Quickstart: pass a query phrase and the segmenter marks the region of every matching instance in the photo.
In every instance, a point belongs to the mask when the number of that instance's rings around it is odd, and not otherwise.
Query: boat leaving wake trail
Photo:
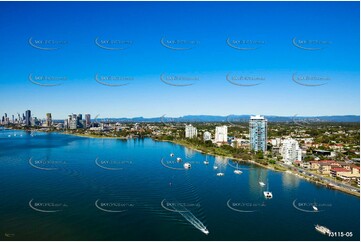
[[[165,207],[163,203],[166,200],[163,200],[161,204],[163,208],[169,211],[176,212],[180,214],[190,223],[196,228],[203,232],[204,234],[208,235],[209,233],[209,232],[204,224],[196,217],[194,216],[192,212],[185,208],[182,204],[178,204],[178,209],[171,203],[169,203],[169,204],[172,209]]]
[[[203,223],[189,211],[187,212],[179,212],[181,215],[195,227],[201,231],[206,234],[209,234],[209,232]]]

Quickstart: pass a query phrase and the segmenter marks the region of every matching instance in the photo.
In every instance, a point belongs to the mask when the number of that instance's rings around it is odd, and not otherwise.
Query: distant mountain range
[[[180,117],[166,117],[166,116],[151,118],[138,117],[130,118],[104,118],[100,117],[96,119],[99,121],[107,120],[117,122],[161,122],[170,123],[177,122],[226,122],[230,123],[239,122],[248,122],[251,115],[233,115],[223,116],[201,115],[188,115]],[[271,116],[265,115],[266,119],[270,122],[360,122],[360,115],[325,116],[300,116],[296,115],[292,116]]]

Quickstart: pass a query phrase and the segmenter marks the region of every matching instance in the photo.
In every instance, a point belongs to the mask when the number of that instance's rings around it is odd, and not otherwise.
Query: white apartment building
[[[280,149],[280,152],[283,158],[283,161],[287,164],[291,164],[296,160],[302,161],[302,150],[299,146],[298,142],[296,140],[289,138],[284,140],[283,139],[282,145]]]
[[[203,140],[206,141],[211,140],[212,136],[211,138],[211,133],[207,131],[206,130],[203,134]]]
[[[271,139],[271,142],[272,146],[277,147],[279,147],[281,144],[281,138],[274,138],[276,139]]]
[[[228,134],[228,130],[227,126],[217,126],[215,130],[215,142],[218,143],[216,142],[220,142],[222,143],[227,142]]]
[[[197,131],[196,127],[194,127],[190,124],[188,125],[186,125],[185,128],[185,137],[188,138],[192,138],[197,137]]]

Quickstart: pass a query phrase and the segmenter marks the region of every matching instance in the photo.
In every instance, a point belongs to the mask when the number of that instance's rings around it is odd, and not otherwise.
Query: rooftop
[[[334,167],[336,168],[332,168],[331,171],[342,172],[348,172],[350,171],[344,168],[338,167]]]
[[[265,120],[264,116],[258,115],[254,116],[251,116],[250,119],[253,120]]]

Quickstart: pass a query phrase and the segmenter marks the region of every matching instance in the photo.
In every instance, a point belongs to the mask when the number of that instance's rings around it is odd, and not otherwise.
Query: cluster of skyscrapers
[[[75,129],[82,128],[86,128],[91,126],[91,118],[90,114],[85,114],[85,120],[83,120],[82,115],[83,114],[70,114],[72,115],[68,115],[68,119],[64,120],[64,128],[69,129]]]
[[[54,126],[52,115],[51,113],[46,113],[46,118],[41,120],[31,115],[31,110],[27,110],[21,115],[18,113],[16,118],[13,114],[10,119],[6,113],[2,117],[0,121],[0,125],[6,125],[13,124],[25,126],[35,126],[50,127]],[[85,120],[82,119],[82,114],[71,114],[73,115],[68,115],[68,119],[64,120],[64,124],[60,122],[55,125],[59,128],[72,129],[82,128],[86,128],[91,126],[91,118],[90,114],[85,114]]]
[[[7,113],[4,114],[1,119],[1,125],[16,124],[22,124],[27,126],[31,126],[36,124],[38,122],[37,118],[32,118],[30,110],[26,110],[24,114],[20,115],[19,112],[15,118],[15,115],[11,115],[11,119],[10,117],[8,117]]]

